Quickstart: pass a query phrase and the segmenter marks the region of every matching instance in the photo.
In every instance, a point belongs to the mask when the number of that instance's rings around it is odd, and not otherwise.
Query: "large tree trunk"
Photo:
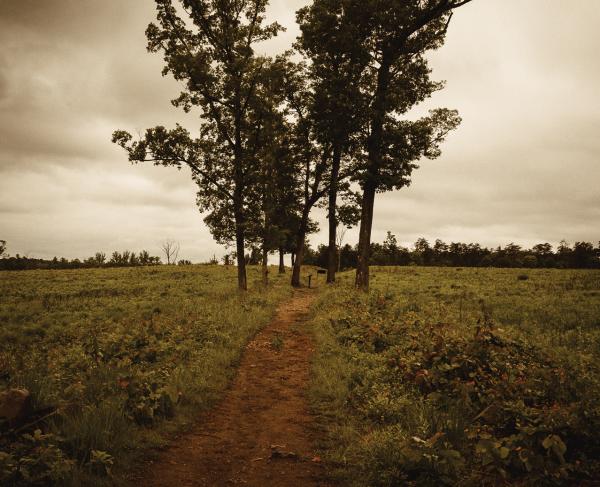
[[[295,258],[293,266],[292,279],[291,283],[293,287],[300,287],[300,275],[304,252],[306,235],[308,223],[308,212],[305,210],[303,214],[297,236],[296,243],[296,251]]]
[[[238,270],[238,288],[243,291],[247,291],[247,282],[245,252],[245,216],[243,208],[244,200],[243,195],[244,189],[244,162],[241,131],[242,123],[240,84],[237,84],[235,88],[235,98],[234,102],[235,106],[235,119],[234,124],[235,132],[234,155],[234,182],[233,203],[235,223],[236,239],[236,246]]]
[[[302,232],[302,240],[300,240],[300,235],[298,236],[297,249],[295,260],[292,273],[292,279],[291,283],[293,287],[301,287],[300,277],[303,258],[304,251],[305,247],[305,232]]]
[[[337,203],[338,183],[341,158],[341,150],[337,145],[333,152],[331,175],[331,179],[329,191],[328,213],[329,227],[328,259],[327,278],[327,283],[335,283],[336,271],[338,265],[338,254],[336,242],[337,230],[338,225],[337,218]]]
[[[262,279],[263,285],[267,286],[268,284],[268,252],[266,248],[267,247],[263,245],[262,254]]]
[[[357,262],[357,268],[355,282],[355,286],[361,290],[368,291],[369,285],[369,264],[371,245],[371,234],[373,218],[374,204],[376,191],[375,190],[375,185],[371,184],[366,186],[363,192],[363,198],[359,239]]]
[[[247,291],[246,263],[245,258],[244,237],[244,233],[243,228],[238,222],[236,225],[236,246],[237,260],[238,282],[238,287],[240,290]]]
[[[279,274],[285,274],[285,266],[284,257],[285,253],[283,247],[280,247],[279,252]]]
[[[368,165],[363,186],[363,197],[358,249],[358,259],[355,286],[364,291],[369,291],[369,265],[374,205],[375,196],[377,188],[381,161],[381,152],[383,133],[383,127],[387,109],[386,101],[390,78],[391,60],[389,53],[384,53],[381,65],[378,71],[377,89],[373,107],[373,114],[371,120],[371,131],[368,142]]]

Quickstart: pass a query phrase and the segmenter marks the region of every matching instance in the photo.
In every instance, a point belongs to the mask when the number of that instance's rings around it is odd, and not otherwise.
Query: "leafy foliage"
[[[149,25],[146,31],[149,52],[162,53],[165,64],[163,75],[170,74],[185,87],[172,103],[186,112],[196,108],[201,116],[199,136],[192,136],[188,130],[178,124],[173,130],[160,126],[148,129],[140,140],[135,141],[127,131],[114,131],[112,141],[126,150],[132,163],[148,161],[158,165],[189,168],[193,179],[198,185],[197,202],[202,212],[209,213],[207,221],[218,240],[235,240],[238,259],[238,284],[241,289],[247,288],[244,254],[245,239],[253,237],[246,226],[252,221],[256,205],[251,204],[251,193],[255,190],[261,173],[257,158],[262,143],[263,117],[265,110],[265,90],[270,78],[270,60],[254,53],[256,44],[274,37],[282,28],[276,23],[264,25],[267,0],[244,0],[233,2],[213,0],[191,1],[156,0],[157,22]]]
[[[21,435],[12,445],[9,453],[0,451],[0,482],[4,485],[16,485],[23,483],[30,485],[53,485],[66,479],[74,467],[74,461],[67,458],[55,440],[60,440],[51,434],[43,434],[39,428],[33,432]]]
[[[317,361],[315,393],[320,409],[336,403],[340,411],[326,413],[332,434],[329,446],[333,461],[343,448],[346,462],[345,475],[355,476],[355,485],[497,485],[502,482],[520,485],[577,485],[594,480],[600,472],[600,442],[595,432],[600,424],[600,385],[597,374],[598,349],[593,344],[597,334],[592,327],[579,345],[564,343],[569,332],[560,326],[561,317],[537,311],[530,326],[513,321],[515,315],[527,315],[527,293],[548,294],[544,299],[553,301],[556,283],[541,285],[540,275],[533,275],[531,280],[518,282],[514,270],[503,280],[501,271],[485,270],[499,295],[519,286],[521,298],[504,299],[503,306],[516,308],[508,318],[503,307],[489,305],[483,297],[490,289],[474,280],[482,271],[473,271],[467,276],[455,277],[455,270],[425,270],[395,272],[393,288],[381,269],[374,272],[375,291],[369,296],[348,295],[347,286],[331,291],[325,296],[316,327],[321,346],[321,364]],[[587,306],[600,307],[597,296],[584,305],[575,301],[564,301],[551,308],[557,315]],[[599,286],[597,274],[577,275],[591,286]],[[341,384],[332,385],[333,375],[344,369]],[[401,282],[406,294],[416,284],[408,298],[394,290]],[[418,273],[404,282],[395,277],[407,277],[407,272]],[[456,280],[464,282],[461,290],[452,282]]]
[[[555,252],[550,244],[539,244],[527,249],[513,243],[495,248],[488,248],[476,243],[453,242],[448,244],[438,238],[432,246],[425,238],[419,238],[411,248],[400,246],[395,236],[390,231],[383,243],[371,243],[370,259],[372,265],[383,266],[405,266],[409,265],[428,266],[463,267],[533,268],[556,268],[595,269],[600,268],[600,243],[596,248],[590,242],[576,242],[573,246],[563,243]],[[357,247],[347,245],[340,249],[342,260],[342,268],[348,269],[357,266]],[[316,254],[308,256],[310,263],[324,267],[327,262],[327,247],[320,245],[316,250]],[[517,275],[518,280],[527,280],[528,274]]]
[[[144,250],[137,254],[128,250],[121,252],[116,251],[112,253],[109,260],[104,252],[96,252],[95,255],[83,260],[78,259],[54,258],[50,260],[24,257],[18,255],[11,257],[0,259],[0,270],[21,270],[44,269],[72,269],[89,268],[112,267],[128,267],[161,265],[160,257],[151,256],[148,251]]]

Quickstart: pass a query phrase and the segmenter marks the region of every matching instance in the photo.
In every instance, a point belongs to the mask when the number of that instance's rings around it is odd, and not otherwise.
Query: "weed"
[[[280,334],[277,334],[272,338],[271,343],[271,348],[274,350],[278,351],[278,352],[282,350],[284,345],[284,341]]]

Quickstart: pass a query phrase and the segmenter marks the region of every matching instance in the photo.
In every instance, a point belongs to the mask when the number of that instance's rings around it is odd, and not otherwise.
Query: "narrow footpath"
[[[305,325],[314,294],[309,291],[297,290],[292,299],[280,306],[273,321],[258,334],[245,350],[235,379],[218,406],[201,417],[193,431],[181,436],[148,467],[143,478],[135,481],[138,486],[165,487],[212,486],[301,487],[326,486],[323,467],[315,453],[311,427],[313,421],[309,412],[306,395],[313,344]]]

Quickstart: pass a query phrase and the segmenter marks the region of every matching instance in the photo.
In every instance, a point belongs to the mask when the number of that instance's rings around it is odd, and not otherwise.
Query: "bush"
[[[600,385],[597,374],[586,363],[578,364],[576,358],[552,353],[496,327],[487,314],[471,326],[441,322],[424,323],[418,310],[396,303],[392,296],[376,293],[368,297],[329,295],[324,302],[340,311],[330,321],[329,332],[337,343],[337,353],[352,371],[347,383],[341,422],[353,421],[356,432],[343,448],[343,456],[351,471],[344,474],[357,485],[382,486],[409,485],[497,485],[504,482],[517,485],[581,485],[600,476],[600,438],[596,433],[600,427]]]

